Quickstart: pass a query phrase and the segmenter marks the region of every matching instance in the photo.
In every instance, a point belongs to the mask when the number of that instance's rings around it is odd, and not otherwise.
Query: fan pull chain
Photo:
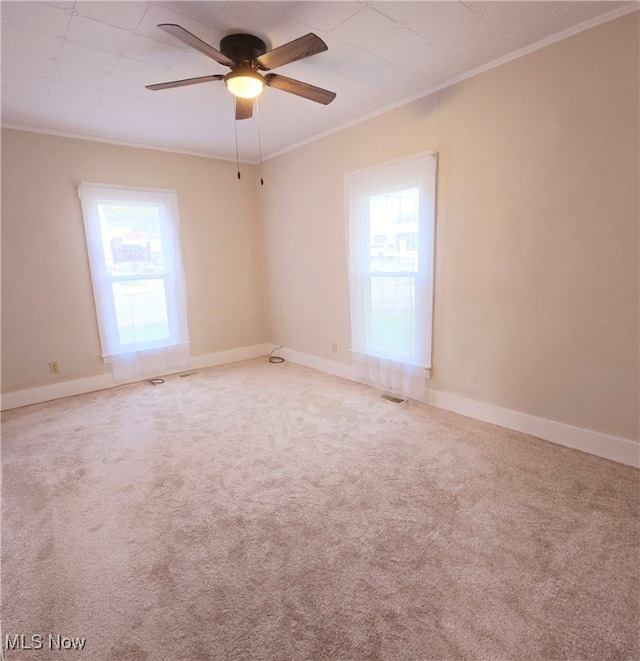
[[[237,125],[237,121],[238,120],[234,119],[234,125],[235,141],[236,153],[237,175],[238,180],[240,180],[241,176],[239,164],[239,159],[238,138]],[[234,99],[234,112],[235,110],[235,101]]]
[[[262,150],[261,139],[260,120],[259,103],[256,97],[255,103],[257,119],[258,129],[259,156],[259,163],[260,183],[262,187],[264,184],[264,180],[262,174]]]

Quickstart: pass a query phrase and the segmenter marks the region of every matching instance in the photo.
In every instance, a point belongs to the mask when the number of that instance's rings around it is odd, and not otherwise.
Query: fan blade
[[[264,77],[266,85],[303,97],[322,104],[327,105],[335,99],[336,93],[300,81],[276,74],[266,74]]]
[[[145,86],[146,88],[154,91],[202,83],[223,80],[225,76],[221,75],[210,75],[208,76],[204,76],[156,84],[149,85]]]
[[[222,65],[230,66],[236,63],[219,51],[177,24],[159,24],[157,27],[196,50],[211,58]]]
[[[235,97],[235,120],[241,120],[251,118],[253,114],[253,99],[246,99]]]
[[[308,34],[269,51],[258,57],[255,60],[262,70],[270,70],[275,68],[307,57],[328,50],[326,45],[323,40],[313,33]]]

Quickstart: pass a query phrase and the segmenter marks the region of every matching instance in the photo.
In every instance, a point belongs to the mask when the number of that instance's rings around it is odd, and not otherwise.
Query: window
[[[103,357],[105,361],[114,363],[114,373],[126,363],[128,369],[124,379],[186,367],[185,358],[188,354],[188,333],[186,313],[184,278],[180,253],[179,224],[176,193],[172,191],[127,189],[82,183],[78,188],[82,207]],[[132,372],[130,367],[137,362],[139,370]]]
[[[353,353],[357,357],[378,359],[370,363],[379,371],[382,365],[415,367],[423,369],[431,367],[431,340],[433,296],[436,154],[426,153],[346,176],[348,215],[349,265]],[[386,243],[379,242],[380,236],[386,236]]]

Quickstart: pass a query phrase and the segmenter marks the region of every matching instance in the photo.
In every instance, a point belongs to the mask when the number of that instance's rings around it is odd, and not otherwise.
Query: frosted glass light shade
[[[262,91],[264,87],[264,80],[259,74],[249,71],[228,74],[225,78],[225,82],[230,92],[237,97],[245,99],[252,99],[257,97]]]

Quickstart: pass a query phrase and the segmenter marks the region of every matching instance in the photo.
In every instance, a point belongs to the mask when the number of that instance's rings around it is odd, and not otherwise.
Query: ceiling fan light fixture
[[[245,99],[253,99],[260,95],[264,88],[264,79],[257,73],[251,70],[245,69],[236,69],[225,76],[225,82],[228,89],[234,96]]]

